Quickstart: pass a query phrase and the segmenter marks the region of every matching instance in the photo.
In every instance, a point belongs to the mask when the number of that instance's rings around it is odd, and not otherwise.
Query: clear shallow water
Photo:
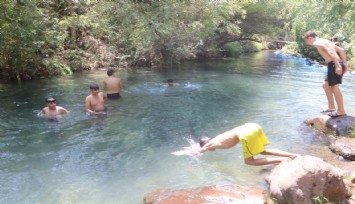
[[[187,65],[182,69],[176,69],[165,72],[157,72],[119,73],[125,85],[121,101],[107,101],[109,116],[102,120],[89,119],[83,112],[84,98],[89,94],[88,85],[93,82],[101,83],[107,75],[104,71],[70,76],[58,79],[46,79],[18,84],[0,85],[0,128],[0,203],[84,203],[123,204],[142,203],[144,194],[160,188],[192,188],[209,185],[230,183],[267,188],[264,179],[271,167],[253,167],[244,165],[240,146],[227,150],[210,152],[198,157],[176,156],[169,154],[189,145],[189,140],[197,141],[201,135],[213,136],[247,122],[256,122],[262,126],[270,142],[269,147],[305,154],[309,154],[317,156],[324,153],[326,141],[316,136],[314,131],[303,124],[304,120],[319,113],[320,109],[326,105],[326,99],[321,86],[326,69],[316,66],[310,66],[304,60],[277,55],[269,52],[246,55],[239,59],[217,61]],[[71,111],[70,115],[57,122],[50,122],[35,115],[45,105],[44,101],[47,96],[54,96],[60,105]],[[355,115],[355,108],[352,104],[354,100],[355,76],[346,75],[341,89],[343,93],[348,115]],[[173,78],[181,85],[171,88],[165,87],[166,78]]]

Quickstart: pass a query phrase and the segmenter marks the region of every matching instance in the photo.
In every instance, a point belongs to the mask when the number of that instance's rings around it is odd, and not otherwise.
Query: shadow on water
[[[298,153],[319,156],[325,156],[331,160],[332,155],[326,146],[328,141],[303,124],[304,119],[318,114],[322,106],[326,104],[326,99],[321,87],[325,70],[317,66],[311,66],[304,60],[274,54],[269,51],[255,54],[245,55],[238,59],[227,59],[187,64],[182,68],[159,72],[148,71],[134,73],[118,72],[124,83],[122,98],[116,101],[107,101],[108,114],[106,118],[90,118],[84,114],[84,101],[89,92],[88,85],[94,82],[101,84],[107,75],[104,71],[76,74],[58,79],[46,79],[29,82],[23,82],[21,88],[16,84],[0,84],[0,125],[1,129],[0,136],[0,203],[141,203],[144,194],[159,188],[189,188],[226,183],[267,188],[264,178],[272,167],[256,167],[246,166],[243,162],[241,144],[229,150],[211,152],[195,157],[171,155],[171,153],[198,140],[201,135],[213,136],[246,122],[256,122],[262,126],[270,142],[270,147]],[[45,106],[45,99],[50,96],[55,97],[59,105],[71,111],[69,115],[53,122],[37,116],[38,112]],[[355,79],[346,74],[342,88],[345,104],[355,100],[353,93]],[[165,83],[170,77],[180,85],[168,88]],[[347,105],[348,115],[355,115],[355,108]]]

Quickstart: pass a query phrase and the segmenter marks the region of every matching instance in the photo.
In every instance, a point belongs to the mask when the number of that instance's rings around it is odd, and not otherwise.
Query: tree
[[[355,6],[354,2],[345,0],[343,1],[312,1],[306,5],[301,1],[293,0],[288,2],[282,9],[281,17],[288,20],[293,32],[294,37],[300,46],[300,52],[305,56],[322,61],[322,59],[319,55],[315,53],[313,49],[305,45],[302,38],[304,33],[309,30],[313,30],[314,31],[323,38],[331,39],[332,37],[336,36],[342,45],[347,51],[348,58],[352,59],[350,65],[354,66],[355,64],[353,57],[355,53]]]

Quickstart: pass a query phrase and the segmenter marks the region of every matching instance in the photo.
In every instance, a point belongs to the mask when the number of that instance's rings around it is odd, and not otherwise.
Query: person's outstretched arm
[[[219,143],[214,140],[212,140],[206,144],[202,147],[201,148],[199,151],[201,153],[203,153],[207,151],[215,151],[213,150],[218,149],[219,145],[220,147]]]

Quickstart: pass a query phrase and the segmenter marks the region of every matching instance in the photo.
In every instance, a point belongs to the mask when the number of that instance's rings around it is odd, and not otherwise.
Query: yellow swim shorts
[[[270,144],[269,143],[262,129],[258,124],[252,123],[247,123],[240,127],[240,133],[238,130],[238,136],[241,143],[242,143],[243,153],[244,158],[248,158],[258,154],[264,151],[265,150],[264,146],[268,144]]]

